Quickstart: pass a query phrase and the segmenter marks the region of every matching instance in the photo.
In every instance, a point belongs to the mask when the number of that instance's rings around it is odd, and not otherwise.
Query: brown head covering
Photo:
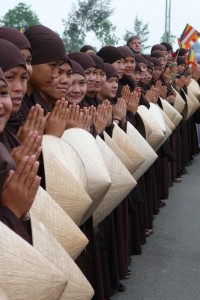
[[[150,59],[153,64],[154,67],[159,66],[161,67],[161,64],[158,58],[154,57],[151,57]]]
[[[31,46],[30,43],[23,33],[22,33],[18,30],[14,28],[6,27],[0,27],[0,39],[4,39],[11,42],[12,43],[20,49],[18,50],[27,49],[31,50]]]
[[[3,72],[1,68],[0,69],[0,79],[4,81],[6,84],[7,86],[7,83]]]
[[[81,47],[80,52],[83,52],[84,53],[89,50],[93,50],[95,52],[93,47],[90,45],[85,45]]]
[[[158,50],[154,50],[151,54],[151,57],[157,57],[155,58],[165,57],[164,53],[162,51]]]
[[[24,59],[23,56],[18,48],[12,43],[8,41],[1,39],[0,40],[0,66],[4,72],[8,71],[10,69],[20,65],[26,69],[26,64]]]
[[[173,51],[173,49],[171,45],[172,44],[170,44],[166,42],[162,42],[161,45],[166,46],[164,47],[168,50],[166,51]]]
[[[32,50],[32,65],[47,63],[54,61],[61,60],[65,59],[65,48],[62,40],[57,33],[56,33],[47,27],[46,27],[42,25],[36,25],[28,28],[24,33],[24,34],[30,42]]]
[[[114,67],[110,64],[109,63],[105,63],[105,68],[106,78],[107,82],[110,78],[115,77],[119,78],[118,77],[118,74]]]
[[[184,57],[182,56],[178,56],[176,60],[177,61],[177,65],[186,64],[186,61]]]
[[[140,54],[135,54],[135,58],[136,62],[140,63],[144,63],[147,64],[147,62],[145,58]]]
[[[91,56],[91,55],[85,53],[79,52],[72,52],[74,53],[70,53],[69,56],[70,59],[74,60],[80,64],[84,70],[84,71],[89,68],[94,67],[96,67],[95,63]]]
[[[102,69],[104,72],[105,68],[105,64],[102,58],[98,56],[95,54],[91,54],[91,56],[95,63],[97,69]]]
[[[71,65],[72,69],[72,73],[74,74],[78,74],[77,73],[83,76],[84,77],[85,77],[85,73],[84,70],[80,64],[73,60],[70,60]]]
[[[136,62],[135,67],[134,73],[135,72],[141,72],[141,70],[140,66],[138,62]]]
[[[124,56],[121,51],[117,48],[113,46],[104,46],[106,47],[102,47],[96,54],[101,57],[104,61],[104,62],[112,64],[113,63],[120,59],[124,58]]]
[[[135,55],[133,51],[127,46],[120,46],[118,47],[117,47],[122,53],[124,57],[131,57],[135,58]]]
[[[163,51],[167,51],[167,49],[164,45],[160,44],[156,44],[152,46],[151,51],[152,52],[156,50]]]

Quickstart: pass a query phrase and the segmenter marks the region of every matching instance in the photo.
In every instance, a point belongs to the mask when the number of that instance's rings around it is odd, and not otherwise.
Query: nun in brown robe
[[[95,299],[104,299],[101,297],[110,297],[113,293],[113,289],[117,291],[120,287],[117,255],[116,248],[116,240],[114,224],[114,220],[113,213],[112,213],[100,223],[95,230],[94,239],[95,237],[96,255],[95,264],[97,264],[99,268],[96,268],[96,281],[98,284],[95,289]],[[97,91],[95,91],[95,81],[93,81],[93,75],[94,67],[103,71],[105,67],[103,62],[101,58],[94,55],[90,56],[84,53],[75,52],[69,54],[70,59],[75,60],[75,62],[80,64],[84,71],[87,83],[90,82],[89,88],[86,93],[86,95],[80,103],[80,107],[89,107],[92,105],[96,108],[101,102],[96,95]],[[82,257],[79,257],[78,264],[80,268],[81,261],[83,261]],[[93,82],[93,88],[91,82]],[[73,67],[73,61],[72,64]],[[76,65],[75,68],[76,71]]]
[[[2,222],[28,242],[31,243],[31,238],[28,233],[24,227],[22,223],[12,211],[12,210],[7,207],[1,204],[2,194],[4,187],[5,182],[10,170],[15,170],[15,164],[12,158],[4,144],[0,141],[0,221]],[[0,67],[0,90],[4,93],[3,102],[0,95],[0,115],[1,113],[0,121],[0,140],[2,141],[4,140],[2,136],[4,129],[4,127],[10,115],[11,111],[11,101],[8,93],[8,89],[6,81],[3,73]],[[5,97],[6,93],[8,97]],[[2,115],[1,112],[2,110]]]

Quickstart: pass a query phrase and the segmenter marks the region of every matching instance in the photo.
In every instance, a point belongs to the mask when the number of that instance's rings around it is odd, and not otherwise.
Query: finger
[[[27,179],[27,177],[31,174],[29,173],[33,174],[33,172],[31,173],[32,168],[36,161],[36,156],[34,155],[30,155],[32,156],[29,156],[23,168],[20,173],[19,179],[19,183],[23,185],[24,185]],[[38,161],[36,165],[40,166],[39,165],[39,163]]]
[[[24,184],[28,186],[25,187],[30,187],[34,180],[37,175],[39,167],[39,163],[38,161],[34,161],[31,163],[30,161],[29,168],[27,168],[26,173],[25,181]]]

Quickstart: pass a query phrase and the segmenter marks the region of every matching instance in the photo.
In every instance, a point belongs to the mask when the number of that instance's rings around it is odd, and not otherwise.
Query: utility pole
[[[165,16],[165,29],[164,38],[164,42],[166,42],[170,43],[171,29],[171,0],[166,0]]]

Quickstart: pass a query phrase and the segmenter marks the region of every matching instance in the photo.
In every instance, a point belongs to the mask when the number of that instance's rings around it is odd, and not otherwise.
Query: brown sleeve
[[[21,222],[15,215],[11,210],[6,207],[0,205],[0,221],[6,225],[17,234],[29,243],[32,244],[32,241],[31,236],[30,236]]]

